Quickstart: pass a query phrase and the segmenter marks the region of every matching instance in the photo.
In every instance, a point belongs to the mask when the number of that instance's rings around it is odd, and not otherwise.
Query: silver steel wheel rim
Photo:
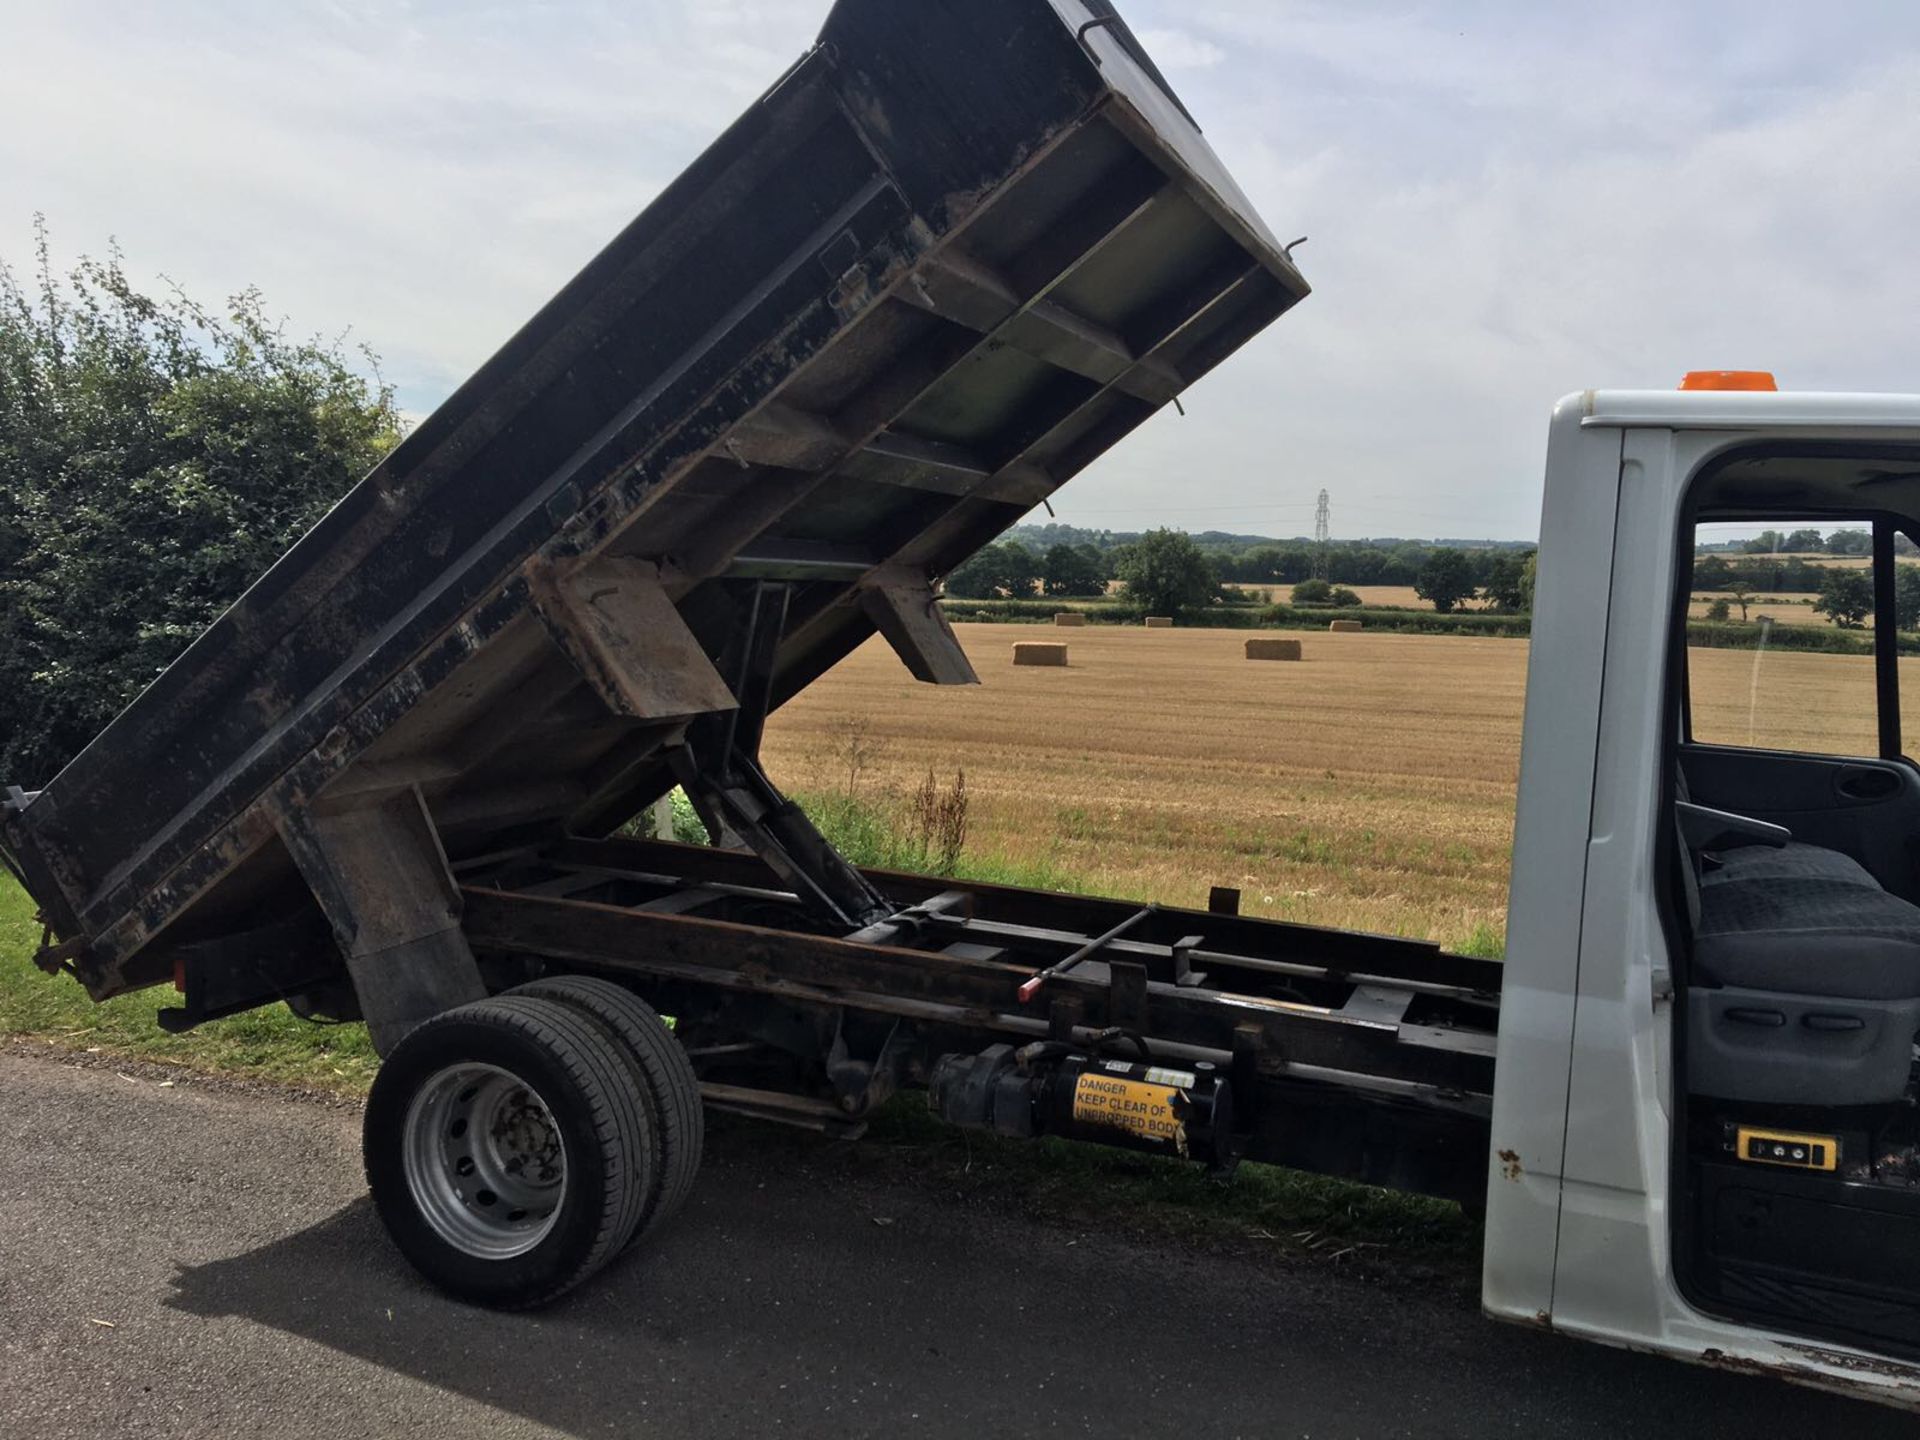
[[[551,1110],[530,1084],[502,1068],[480,1063],[461,1063],[437,1071],[416,1092],[408,1106],[403,1135],[403,1170],[416,1207],[438,1237],[469,1256],[492,1260],[508,1260],[534,1249],[552,1230],[568,1187],[565,1149]]]

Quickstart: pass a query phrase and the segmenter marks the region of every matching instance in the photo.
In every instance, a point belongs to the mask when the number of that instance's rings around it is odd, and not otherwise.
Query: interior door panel
[[[1681,763],[1693,801],[1788,827],[1796,840],[1840,850],[1862,863],[1889,892],[1920,901],[1920,773],[1911,762],[1841,758],[1690,744],[1682,749]]]

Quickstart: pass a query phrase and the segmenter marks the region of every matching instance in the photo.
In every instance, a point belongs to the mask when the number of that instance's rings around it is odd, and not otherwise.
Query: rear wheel
[[[640,997],[612,982],[590,977],[562,976],[533,981],[508,993],[554,1000],[592,1018],[619,1044],[633,1068],[634,1079],[647,1101],[656,1147],[652,1189],[634,1239],[649,1235],[681,1208],[698,1174],[703,1149],[704,1115],[697,1077],[684,1048],[656,1011]]]
[[[429,1280],[460,1299],[516,1309],[549,1301],[594,1273],[632,1238],[654,1190],[656,1143],[645,1099],[634,1081],[630,1060],[599,1024],[552,999],[508,996],[459,1007],[421,1024],[396,1046],[375,1077],[362,1131],[366,1169],[376,1207],[401,1253]]]

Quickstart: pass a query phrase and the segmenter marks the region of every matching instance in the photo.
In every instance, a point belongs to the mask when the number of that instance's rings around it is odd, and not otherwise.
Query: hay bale
[[[1302,644],[1298,639],[1251,638],[1245,641],[1245,657],[1249,660],[1299,661],[1303,659]]]
[[[1357,633],[1363,630],[1363,621],[1347,619],[1338,619],[1330,622],[1329,631],[1333,633]]]
[[[1018,666],[1064,667],[1068,665],[1068,647],[1065,643],[1051,642],[1016,642],[1013,646],[1013,665]]]
[[[1084,627],[1087,623],[1087,617],[1081,612],[1057,612],[1053,617],[1053,622],[1056,627],[1065,628],[1073,628]]]
[[[1144,623],[1146,628],[1155,629],[1173,628],[1173,617],[1167,616],[1146,616]]]

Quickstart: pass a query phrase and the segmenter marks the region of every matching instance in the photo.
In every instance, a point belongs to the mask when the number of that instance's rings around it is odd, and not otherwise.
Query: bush
[[[1290,598],[1291,604],[1296,607],[1356,607],[1363,603],[1355,591],[1343,586],[1334,586],[1325,580],[1311,579],[1293,586]]]
[[[31,292],[0,262],[0,778],[32,788],[53,776],[398,441],[402,426],[389,386],[355,371],[332,342],[288,342],[256,293],[244,291],[217,314],[177,293],[159,300],[134,289],[116,252],[56,276],[42,230]]]
[[[1708,621],[1719,622],[1727,622],[1730,617],[1730,602],[1724,598],[1717,598],[1708,605],[1705,617]]]
[[[650,806],[617,832],[624,836],[645,839],[663,838],[685,844],[710,844],[709,832],[683,788],[675,787],[668,795],[671,811],[671,833],[663,836],[657,833],[654,807]]]

